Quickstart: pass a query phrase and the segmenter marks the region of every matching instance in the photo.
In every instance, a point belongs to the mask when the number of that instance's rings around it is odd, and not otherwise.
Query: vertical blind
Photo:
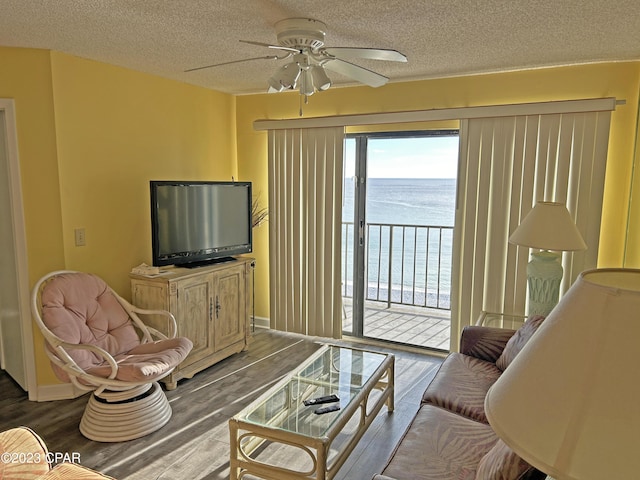
[[[526,266],[530,249],[509,244],[508,238],[537,201],[565,202],[589,248],[585,252],[565,253],[563,257],[564,276],[561,292],[565,291],[581,271],[596,266],[609,131],[610,111],[590,112],[528,115],[469,119],[461,121],[460,140],[460,158],[454,242],[454,262],[452,276],[452,351],[457,348],[456,344],[463,327],[472,323],[482,311],[523,314],[526,302]]]
[[[270,324],[273,329],[309,335],[340,338],[342,329],[341,320],[340,266],[341,250],[341,224],[344,127],[297,129],[269,130],[269,192]]]
[[[255,129],[269,131],[271,328],[315,335],[340,336],[340,284],[339,275],[340,237],[339,233],[344,125],[367,125],[450,119],[461,119],[460,152],[452,274],[451,321],[451,350],[455,350],[463,327],[474,322],[481,311],[523,314],[526,306],[526,267],[530,249],[508,244],[508,237],[538,201],[558,201],[566,204],[588,246],[587,251],[563,254],[564,277],[561,292],[565,291],[581,271],[597,265],[600,223],[611,111],[615,109],[616,98],[550,102],[300,119],[255,121]]]

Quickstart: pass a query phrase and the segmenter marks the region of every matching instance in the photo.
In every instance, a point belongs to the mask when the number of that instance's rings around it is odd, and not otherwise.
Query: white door
[[[26,280],[26,260],[19,171],[18,173],[17,149],[15,142],[15,126],[11,101],[0,100],[0,273],[0,367],[8,373],[23,389],[29,390],[28,371],[33,365],[33,353],[29,307],[28,284]]]

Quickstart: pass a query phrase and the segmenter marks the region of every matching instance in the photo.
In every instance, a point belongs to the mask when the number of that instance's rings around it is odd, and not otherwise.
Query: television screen
[[[157,266],[170,265],[195,266],[218,261],[228,260],[234,255],[252,252],[252,228],[251,217],[252,199],[250,182],[209,182],[151,181],[152,250],[153,264]]]

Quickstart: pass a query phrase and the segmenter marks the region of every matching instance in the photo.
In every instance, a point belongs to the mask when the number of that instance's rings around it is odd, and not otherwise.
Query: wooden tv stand
[[[189,338],[194,344],[193,349],[184,361],[168,376],[162,380],[168,390],[175,389],[179,379],[190,378],[196,373],[248,347],[251,333],[250,324],[251,304],[252,298],[250,286],[251,277],[250,271],[254,264],[254,258],[239,257],[232,261],[191,269],[174,267],[162,268],[159,276],[148,276],[130,274],[132,294],[132,303],[140,308],[168,310],[175,316],[178,330],[177,335]],[[153,327],[166,334],[168,330],[167,320],[160,316],[145,316],[145,320]]]

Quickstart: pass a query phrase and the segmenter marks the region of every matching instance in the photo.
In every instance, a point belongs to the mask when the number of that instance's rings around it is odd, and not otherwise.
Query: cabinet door
[[[216,297],[214,301],[214,322],[215,326],[214,333],[214,340],[216,352],[234,343],[244,341],[247,315],[246,298],[246,278],[244,264],[221,271],[214,274],[214,278]]]
[[[177,299],[176,319],[178,326],[178,335],[189,338],[193,343],[193,348],[190,354],[182,364],[181,368],[189,364],[194,363],[208,356],[214,351],[213,338],[212,306],[211,301],[213,293],[212,276],[204,275],[179,281],[177,285]]]
[[[169,297],[166,283],[157,283],[146,281],[132,280],[132,304],[140,308],[154,310],[164,310],[171,311],[171,307],[169,303]],[[169,321],[165,315],[142,315],[141,320],[146,324],[167,335],[170,330]]]

